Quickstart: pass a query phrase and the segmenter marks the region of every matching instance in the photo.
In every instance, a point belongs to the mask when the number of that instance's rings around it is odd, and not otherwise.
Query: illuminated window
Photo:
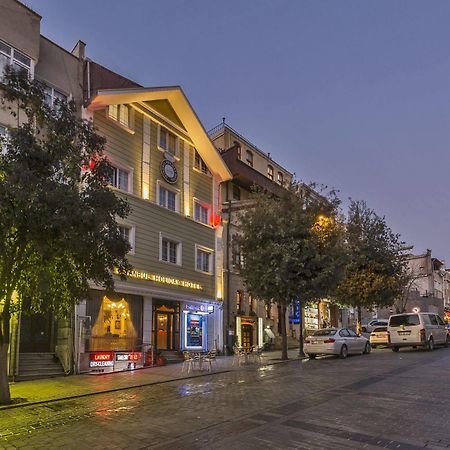
[[[196,170],[200,171],[205,174],[209,174],[210,173],[207,166],[203,160],[200,156],[197,150],[195,150],[194,167]]]
[[[126,128],[130,130],[132,129],[132,109],[127,105],[120,104],[122,105],[109,105],[108,110],[108,117],[113,120],[119,123]]]
[[[160,260],[166,262],[173,264],[180,265],[181,267],[181,250],[182,246],[181,242],[161,236],[160,243]]]
[[[246,161],[249,166],[253,167],[253,153],[251,151],[247,150],[246,153]]]
[[[241,290],[237,290],[236,293],[236,308],[239,313],[242,309],[243,299],[243,293]]]
[[[104,350],[132,350],[138,348],[142,334],[142,297],[130,295],[116,295],[112,297],[105,296],[100,292],[93,291],[91,297],[87,302],[87,313],[92,319],[92,323],[91,336],[89,340],[89,351]]]
[[[16,71],[25,71],[29,77],[31,75],[32,61],[31,59],[12,47],[1,41],[0,42],[0,80],[4,79],[3,78],[5,69],[9,64]]]
[[[109,181],[109,184],[123,191],[128,192],[130,191],[130,173],[126,170],[117,167],[112,165],[112,174]]]
[[[208,207],[203,205],[197,201],[195,201],[194,204],[194,218],[195,220],[204,224],[209,224],[209,209]]]
[[[283,185],[283,174],[280,172],[278,172],[277,177],[277,181],[279,185]]]
[[[172,211],[178,211],[178,193],[169,189],[158,184],[158,203],[159,205]]]
[[[213,271],[212,256],[213,254],[211,250],[200,247],[196,247],[196,270],[199,271],[211,274]]]
[[[267,170],[267,176],[269,179],[273,181],[274,179],[274,170],[272,166],[270,165],[268,165]]]
[[[239,187],[235,185],[233,185],[233,199],[236,200],[240,200],[241,198],[241,192]]]
[[[234,267],[238,268],[243,267],[244,263],[244,259],[242,253],[241,248],[238,242],[234,240],[233,242],[232,251],[232,262]]]
[[[269,303],[265,303],[265,309],[266,317],[267,319],[271,319],[271,304]]]
[[[158,131],[159,129],[159,140],[158,145],[161,150],[166,151],[170,153],[175,156],[179,155],[178,154],[178,139],[173,133],[169,132],[165,127],[159,126]]]

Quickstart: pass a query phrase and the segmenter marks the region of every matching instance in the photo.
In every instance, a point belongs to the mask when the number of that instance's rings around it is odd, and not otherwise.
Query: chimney
[[[85,58],[85,51],[86,45],[83,41],[79,40],[78,40],[77,44],[76,44],[71,53],[75,56],[81,60],[84,60]]]

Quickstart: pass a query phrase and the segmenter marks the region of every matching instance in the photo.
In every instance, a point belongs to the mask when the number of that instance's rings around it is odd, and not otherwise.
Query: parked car
[[[448,334],[447,326],[439,315],[432,313],[406,313],[404,314],[392,315],[389,320],[388,329],[390,340],[390,346],[394,352],[398,352],[400,347],[412,346],[414,348],[419,346],[424,347],[431,351],[435,346],[440,344],[449,347],[450,337]]]
[[[383,326],[387,326],[388,324],[388,320],[382,319],[374,319],[367,323],[368,324],[363,324],[361,328],[362,332],[367,333],[371,333],[376,327]]]
[[[370,353],[371,349],[370,343],[368,339],[362,336],[358,336],[353,330],[345,328],[328,328],[316,331],[305,339],[304,350],[310,359],[314,359],[317,355],[338,355],[342,358],[346,358],[350,354],[366,354]]]
[[[370,343],[372,348],[375,348],[379,346],[388,346],[389,342],[389,333],[387,329],[387,326],[380,326],[382,327],[377,327],[371,332],[370,337]]]

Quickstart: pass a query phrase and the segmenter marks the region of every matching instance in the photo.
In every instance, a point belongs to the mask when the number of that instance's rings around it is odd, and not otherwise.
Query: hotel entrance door
[[[253,326],[249,324],[242,324],[241,328],[242,336],[242,346],[245,348],[251,348],[253,345]]]
[[[179,347],[179,324],[178,326],[179,308],[177,304],[170,308],[168,305],[160,305],[156,304],[154,307],[154,317],[153,342],[156,350],[168,351],[177,350]]]

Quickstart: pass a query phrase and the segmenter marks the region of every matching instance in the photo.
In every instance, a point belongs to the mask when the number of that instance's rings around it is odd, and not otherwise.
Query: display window
[[[185,324],[185,347],[188,349],[204,349],[206,346],[206,329],[207,317],[204,313],[190,312],[184,312]]]

